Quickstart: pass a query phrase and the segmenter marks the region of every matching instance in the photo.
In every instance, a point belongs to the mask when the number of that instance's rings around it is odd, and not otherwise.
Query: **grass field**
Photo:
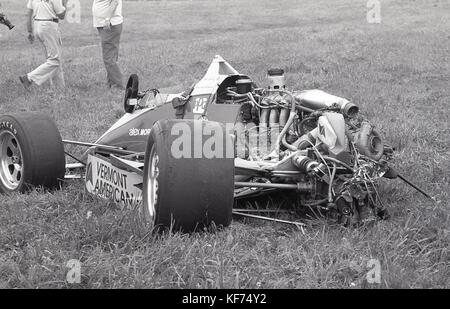
[[[428,191],[438,202],[432,203],[398,180],[386,181],[382,191],[384,202],[389,206],[392,218],[370,227],[353,229],[331,226],[322,220],[308,221],[305,232],[278,224],[235,220],[230,228],[211,234],[149,236],[135,228],[135,217],[131,211],[121,211],[113,204],[85,194],[82,182],[69,183],[60,191],[50,193],[34,192],[0,197],[0,288],[162,288],[441,288],[450,288],[450,208],[450,33],[450,3],[445,0],[381,0],[381,24],[369,24],[366,20],[366,0],[283,0],[211,1],[124,2],[125,21],[120,62],[126,74],[139,73],[144,86],[182,89],[201,77],[214,55],[219,53],[241,72],[251,75],[259,85],[265,85],[265,69],[274,66],[286,68],[289,87],[296,89],[318,88],[354,100],[396,149],[395,165],[403,174]],[[97,35],[91,25],[91,1],[82,0],[82,24],[62,24],[67,89],[59,93],[44,87],[27,93],[18,82],[17,76],[28,72],[43,61],[41,46],[27,44],[25,22],[25,1],[2,0],[2,9],[17,27],[9,33],[6,27],[0,27],[0,114],[24,111],[41,111],[53,116],[65,138],[92,142],[122,114],[121,93],[107,91]],[[82,283],[73,285],[66,282],[67,262],[72,259],[82,260]],[[373,258],[381,262],[381,284],[369,284],[365,276],[372,268],[366,264]]]

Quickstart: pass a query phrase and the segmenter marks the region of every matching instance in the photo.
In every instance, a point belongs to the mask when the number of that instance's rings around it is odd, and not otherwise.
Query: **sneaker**
[[[23,75],[25,76],[19,76],[19,79],[23,86],[26,90],[29,90],[30,86],[31,88],[32,83],[29,79],[27,75]]]

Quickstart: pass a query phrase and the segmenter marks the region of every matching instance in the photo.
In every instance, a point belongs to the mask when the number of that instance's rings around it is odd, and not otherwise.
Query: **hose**
[[[349,166],[349,165],[335,158],[330,157],[325,155],[323,155],[323,157],[324,159],[338,164],[346,168],[353,173],[354,171],[354,169]]]
[[[336,171],[336,164],[333,164],[333,170],[330,178],[328,194],[328,202],[331,203],[333,202],[332,190],[332,186],[334,179]]]
[[[253,94],[249,92],[249,93],[246,94],[248,98],[249,98],[251,102],[259,108],[264,109],[268,109],[273,107],[277,107],[277,105],[273,105],[273,106],[270,105],[264,106],[260,104],[254,99]]]
[[[316,117],[307,117],[303,119],[302,119],[298,126],[300,130],[300,136],[301,136],[307,133],[307,131],[306,133],[303,127],[305,123],[306,122],[312,120],[316,120]]]

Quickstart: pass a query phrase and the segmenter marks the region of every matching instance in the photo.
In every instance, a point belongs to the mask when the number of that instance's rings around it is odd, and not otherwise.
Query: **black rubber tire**
[[[46,188],[56,188],[64,178],[65,172],[65,158],[64,149],[61,136],[54,122],[46,114],[31,112],[25,113],[4,115],[0,116],[0,137],[3,132],[8,131],[20,146],[22,157],[22,171],[18,187],[12,190],[5,186],[3,181],[0,177],[0,193],[24,192],[33,187],[38,186],[42,186]]]
[[[217,227],[226,227],[231,223],[234,198],[234,157],[227,157],[224,153],[223,158],[176,158],[172,155],[171,148],[172,142],[178,137],[171,134],[172,127],[178,123],[185,123],[191,130],[191,147],[193,151],[194,123],[199,122],[203,127],[208,126],[223,130],[223,126],[216,122],[197,120],[160,120],[154,124],[149,137],[145,155],[143,191],[143,205],[146,221],[155,227],[160,231],[172,228],[173,231],[190,232],[203,230],[213,224]],[[158,164],[159,172],[157,177],[158,185],[154,216],[150,216],[149,207],[149,193],[147,189],[149,185],[149,176],[151,161],[150,155],[154,146],[155,152],[159,158]],[[224,144],[227,138],[231,138],[228,134],[224,134]],[[207,139],[208,135],[203,134],[203,142]]]
[[[124,109],[126,113],[132,113],[136,107],[128,104],[128,99],[132,98],[134,99],[138,97],[139,85],[139,80],[138,75],[134,74],[131,74],[128,80],[126,87],[124,99]]]

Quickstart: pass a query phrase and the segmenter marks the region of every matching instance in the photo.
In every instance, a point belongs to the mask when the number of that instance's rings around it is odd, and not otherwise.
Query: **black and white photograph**
[[[283,298],[298,301],[298,290],[335,289],[450,289],[450,0],[0,0],[0,289],[144,289],[153,291],[151,298],[179,306],[191,304],[207,307],[278,304]]]

